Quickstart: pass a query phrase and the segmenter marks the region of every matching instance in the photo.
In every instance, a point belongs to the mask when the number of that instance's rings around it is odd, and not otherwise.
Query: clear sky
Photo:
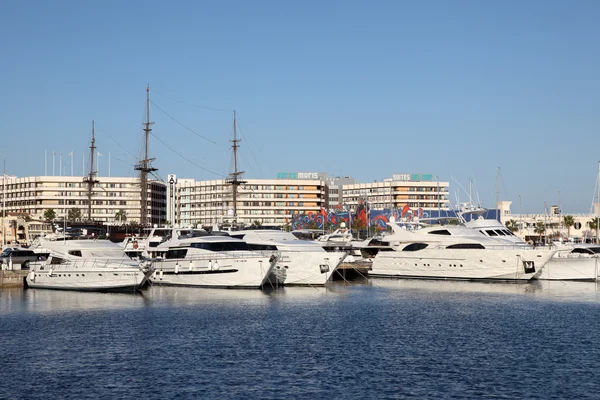
[[[363,182],[388,178],[394,173],[434,173],[443,181],[457,181],[466,187],[473,178],[485,207],[495,203],[497,171],[501,167],[500,199],[513,200],[513,212],[519,212],[519,194],[524,212],[538,212],[561,199],[564,212],[589,212],[600,158],[600,1],[209,1],[2,1],[0,16],[0,157],[6,157],[6,173],[24,176],[44,174],[44,151],[48,152],[48,173],[52,174],[52,151],[56,152],[55,175],[59,174],[59,155],[62,151],[63,174],[71,175],[69,152],[73,152],[74,174],[82,175],[82,153],[88,157],[92,120],[96,120],[100,177],[108,174],[108,156],[111,152],[111,175],[134,176],[133,165],[141,147],[146,84],[151,84],[151,118],[155,123],[149,151],[162,178],[169,173],[198,180],[221,178],[232,170],[229,143],[232,133],[232,111],[237,110],[242,136],[240,165],[248,178],[275,178],[277,171],[327,172],[333,175],[352,176]]]

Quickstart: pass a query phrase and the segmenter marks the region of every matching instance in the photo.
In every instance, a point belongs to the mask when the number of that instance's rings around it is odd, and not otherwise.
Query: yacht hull
[[[346,253],[337,251],[332,252],[312,251],[281,251],[281,256],[276,265],[286,271],[285,286],[324,286],[331,278],[337,270],[339,266],[346,257]]]
[[[141,289],[145,284],[149,273],[145,273],[138,269],[62,269],[56,268],[51,273],[47,270],[30,271],[26,278],[27,287],[34,289],[49,289],[62,290],[85,291],[133,291]]]
[[[480,249],[424,249],[419,251],[409,252],[396,251],[386,252],[380,252],[375,258],[372,265],[372,269],[369,273],[369,277],[390,277],[424,279],[488,280],[511,281],[526,281],[534,278],[539,275],[554,253],[550,250],[542,250],[504,249],[500,250]]]
[[[596,257],[558,257],[554,256],[544,267],[537,279],[542,280],[589,281],[596,281],[598,276],[598,271],[600,267],[600,259]]]
[[[261,256],[247,257],[231,257],[223,256],[219,257],[211,256],[186,259],[176,259],[156,260],[153,264],[155,271],[150,278],[150,283],[168,286],[182,286],[216,288],[259,288],[268,283],[269,276],[273,276],[273,271],[276,260],[276,256],[266,257]]]

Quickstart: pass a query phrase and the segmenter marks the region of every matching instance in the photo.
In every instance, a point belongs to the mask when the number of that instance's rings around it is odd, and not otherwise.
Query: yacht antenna
[[[150,111],[149,88],[149,83],[146,89],[146,121],[143,129],[145,133],[144,138],[144,158],[137,163],[134,170],[140,171],[141,208],[140,223],[142,227],[148,226],[149,223],[148,218],[148,174],[158,170],[152,167],[152,162],[155,158],[149,158],[149,137],[152,130],[151,127],[155,122],[150,122]]]
[[[233,114],[234,119],[233,124],[233,140],[229,140],[232,142],[234,170],[226,181],[227,184],[231,185],[232,189],[233,207],[233,213],[234,221],[238,222],[237,221],[237,204],[238,188],[241,184],[245,184],[247,182],[240,179],[244,171],[238,171],[237,160],[237,150],[242,139],[237,139],[236,120],[236,112],[234,109]]]
[[[97,173],[94,169],[94,157],[96,148],[95,143],[94,125],[94,121],[92,119],[92,136],[90,148],[90,168],[88,176],[84,178],[84,182],[87,183],[87,201],[88,205],[87,216],[88,221],[92,221],[92,203],[93,189],[95,184],[99,182],[96,178]]]

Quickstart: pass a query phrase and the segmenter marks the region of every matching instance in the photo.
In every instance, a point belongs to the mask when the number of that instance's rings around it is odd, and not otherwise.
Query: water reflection
[[[537,298],[545,298],[555,300],[588,301],[600,301],[600,292],[598,282],[544,281],[535,280],[525,283],[495,282],[453,281],[433,280],[387,279],[371,279],[373,287],[382,289],[392,293],[396,291],[405,292],[417,291],[467,293],[480,293],[535,296]]]
[[[524,296],[543,300],[596,302],[600,301],[599,285],[591,282],[572,282],[534,281],[527,283],[491,283],[460,281],[384,279],[374,279],[365,284],[335,283],[326,287],[296,287],[265,290],[241,290],[164,287],[156,285],[140,293],[131,294],[37,290],[7,289],[0,290],[0,314],[31,312],[40,313],[47,313],[71,311],[92,311],[130,309],[148,307],[188,307],[208,305],[229,307],[248,306],[265,306],[285,303],[299,305],[311,303],[344,301],[351,297],[354,302],[365,296],[410,298],[424,294],[431,296],[449,294],[487,294],[491,296]]]

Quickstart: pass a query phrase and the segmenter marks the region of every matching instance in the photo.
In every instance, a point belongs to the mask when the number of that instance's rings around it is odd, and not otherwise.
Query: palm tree
[[[590,221],[589,220],[587,224],[591,231],[592,230],[596,230],[598,227],[599,218],[598,217],[594,217]]]
[[[17,237],[17,229],[18,223],[16,219],[14,220],[10,220],[9,222],[9,226],[12,230],[12,235],[14,239],[12,240],[16,241]]]
[[[515,232],[519,230],[519,228],[517,223],[518,222],[512,219],[508,221],[507,220],[506,226],[511,232]]]
[[[536,223],[534,231],[537,234],[539,234],[539,240],[541,243],[541,238],[543,233],[546,231],[546,227],[544,222],[540,221]]]
[[[352,223],[351,229],[356,231],[357,235],[358,236],[355,237],[360,238],[360,230],[362,230],[366,228],[366,225],[362,219],[358,218],[357,218],[353,220]]]
[[[123,223],[127,221],[127,218],[126,211],[122,209],[121,209],[117,211],[115,215],[115,220],[117,220],[121,223]]]
[[[593,217],[587,224],[590,229],[591,230],[597,233],[598,231],[599,226],[600,222],[600,218],[598,217]],[[599,243],[598,237],[596,237],[596,243]]]
[[[570,215],[565,215],[563,218],[563,224],[567,227],[568,231],[568,237],[570,237],[570,230],[571,226],[573,226],[575,222],[574,217]]]

